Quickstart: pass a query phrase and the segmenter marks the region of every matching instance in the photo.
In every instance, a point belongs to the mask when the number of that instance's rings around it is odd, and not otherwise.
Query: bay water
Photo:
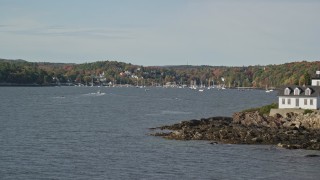
[[[275,146],[255,145],[236,145],[222,144],[212,145],[205,141],[184,141],[168,140],[158,137],[150,136],[150,128],[177,123],[183,120],[199,119],[215,116],[232,116],[232,113],[245,109],[277,102],[276,92],[267,93],[262,90],[252,90],[240,91],[233,89],[219,90],[213,89],[201,92],[189,89],[157,88],[141,88],[79,87],[0,87],[0,179],[318,179],[320,175],[320,157],[309,158],[305,155],[312,154],[320,155],[319,151],[297,150],[290,150],[279,148]]]

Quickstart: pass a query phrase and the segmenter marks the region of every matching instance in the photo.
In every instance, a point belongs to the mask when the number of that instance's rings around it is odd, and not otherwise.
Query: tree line
[[[99,84],[110,84],[151,85],[157,85],[172,84],[179,85],[202,84],[207,86],[212,85],[223,85],[233,87],[255,87],[259,88],[270,87],[277,87],[285,85],[311,85],[311,78],[315,76],[315,72],[320,69],[320,61],[309,62],[305,61],[288,63],[277,65],[270,65],[262,66],[258,65],[252,66],[233,67],[219,66],[193,66],[189,65],[175,66],[141,66],[128,63],[113,61],[100,61],[89,63],[78,64],[29,62],[21,60],[10,60],[0,59],[0,83],[46,85],[69,84],[82,84],[86,85],[90,84],[94,85]]]

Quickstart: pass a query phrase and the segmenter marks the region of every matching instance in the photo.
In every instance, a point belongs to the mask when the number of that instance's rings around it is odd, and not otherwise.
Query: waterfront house
[[[312,79],[311,86],[304,86],[302,87],[298,86],[287,86],[281,89],[278,94],[279,100],[279,109],[319,109],[320,107],[320,71],[316,71],[316,73],[317,77],[313,78]]]
[[[305,87],[293,86],[288,86],[279,91],[279,109],[290,109],[288,108],[295,109],[319,109],[320,107],[320,86],[309,86]]]

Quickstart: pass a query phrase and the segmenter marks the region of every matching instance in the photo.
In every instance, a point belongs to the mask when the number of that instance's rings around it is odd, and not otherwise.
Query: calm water
[[[196,118],[215,116],[230,116],[234,112],[247,108],[264,105],[277,101],[276,92],[267,94],[263,91],[211,90],[200,92],[187,89],[173,89],[151,88],[149,92],[138,88],[72,87],[0,87],[0,179],[318,179],[320,175],[320,158],[308,158],[303,156],[310,154],[320,154],[318,151],[295,150],[287,150],[271,146],[235,145],[212,145],[204,141],[181,141],[167,140],[157,137],[149,136],[150,128]],[[103,94],[95,94],[100,89]]]

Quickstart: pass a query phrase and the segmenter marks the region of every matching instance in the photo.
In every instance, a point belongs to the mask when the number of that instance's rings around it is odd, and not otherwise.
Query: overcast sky
[[[92,62],[102,60],[115,60],[144,66],[159,65],[220,65],[231,66],[277,64],[302,60],[313,61],[320,60],[320,1],[314,0],[0,0],[0,58],[17,59],[39,62],[64,62],[77,63]]]

